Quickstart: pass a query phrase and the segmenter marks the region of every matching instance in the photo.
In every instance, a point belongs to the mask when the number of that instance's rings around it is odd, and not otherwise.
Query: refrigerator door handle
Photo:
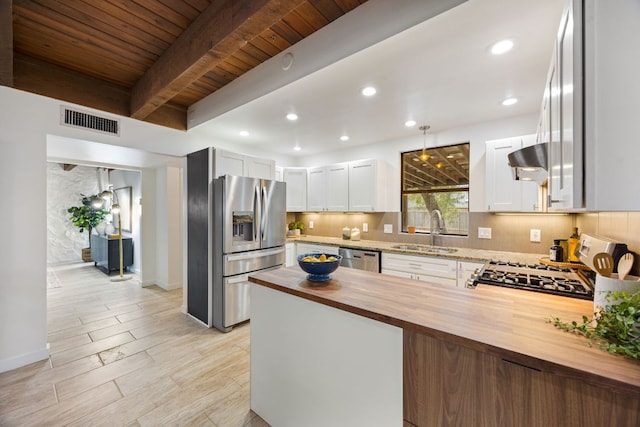
[[[255,186],[255,191],[253,203],[254,216],[253,219],[253,241],[256,242],[258,238],[258,233],[257,226],[261,223],[258,221],[261,221],[259,215],[260,211],[258,210],[260,209],[258,204],[260,199],[260,195],[259,188]]]
[[[262,189],[262,212],[260,232],[261,232],[261,238],[263,241],[266,240],[265,233],[266,235],[266,225],[268,222],[268,210],[266,209],[267,199],[267,192],[266,187],[262,186],[261,191]]]
[[[260,258],[280,254],[286,250],[282,247],[272,249],[268,250],[264,250],[257,252],[249,252],[227,255],[226,260],[230,262],[233,261],[239,261],[243,260]]]

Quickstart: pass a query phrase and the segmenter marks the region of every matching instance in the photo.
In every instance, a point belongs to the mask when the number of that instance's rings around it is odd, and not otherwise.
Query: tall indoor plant
[[[82,195],[81,205],[68,208],[67,212],[71,214],[69,217],[73,224],[78,227],[81,234],[86,228],[89,235],[89,244],[88,248],[83,248],[82,253],[82,257],[83,261],[87,262],[92,260],[91,255],[91,235],[93,228],[103,221],[105,217],[109,212],[107,209],[103,209],[102,205],[96,208],[92,204],[94,200],[102,200],[99,195],[86,196]]]

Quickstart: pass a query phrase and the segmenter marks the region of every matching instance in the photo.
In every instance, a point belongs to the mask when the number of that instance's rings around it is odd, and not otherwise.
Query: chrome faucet
[[[441,211],[437,209],[432,209],[430,216],[430,226],[431,246],[434,247],[434,239],[436,234],[439,235],[443,231],[444,227],[444,223]],[[435,226],[433,225],[435,220]]]

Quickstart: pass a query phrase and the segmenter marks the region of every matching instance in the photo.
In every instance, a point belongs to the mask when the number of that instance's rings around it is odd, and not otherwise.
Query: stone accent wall
[[[88,195],[99,193],[99,175],[98,168],[85,166],[77,166],[69,171],[64,171],[61,164],[49,162],[47,166],[47,264],[52,265],[76,262],[82,262],[81,249],[89,246],[89,236],[86,230],[82,233],[71,223],[67,209],[72,206],[80,205],[81,194]]]

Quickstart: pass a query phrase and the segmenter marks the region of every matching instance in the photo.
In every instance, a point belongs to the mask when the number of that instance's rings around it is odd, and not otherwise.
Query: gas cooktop
[[[472,287],[482,284],[507,287],[583,299],[593,299],[593,287],[589,284],[589,280],[578,272],[569,268],[564,268],[541,264],[527,264],[497,261],[490,261],[479,271],[472,276],[473,282]]]

